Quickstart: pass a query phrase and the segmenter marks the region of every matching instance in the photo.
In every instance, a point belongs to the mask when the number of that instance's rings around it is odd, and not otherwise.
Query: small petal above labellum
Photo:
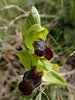
[[[46,46],[45,45],[45,50],[43,52],[44,56],[47,60],[51,60],[53,57],[53,52],[50,50],[52,49],[50,49]]]
[[[41,84],[42,80],[43,73],[41,72],[36,72],[35,66],[34,68],[33,66],[31,70],[25,72],[23,79],[23,81],[19,83],[19,89],[24,95],[29,96],[32,94],[33,90]]]

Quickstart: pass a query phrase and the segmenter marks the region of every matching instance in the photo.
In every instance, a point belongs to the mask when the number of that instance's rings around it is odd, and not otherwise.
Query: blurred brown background
[[[63,0],[0,0],[0,100],[47,100],[46,94],[50,100],[75,100],[75,1],[73,0],[67,0],[69,1]],[[22,37],[22,29],[24,21],[30,10],[32,6],[35,6],[38,10],[40,14],[42,23],[42,26],[46,27],[49,31],[49,33],[47,37],[46,44],[50,47],[51,47],[54,53],[54,58],[52,62],[55,63],[56,63],[60,66],[60,70],[57,72],[64,78],[66,82],[65,86],[59,86],[50,84],[42,85],[40,86],[40,90],[44,91],[45,95],[37,90],[35,92],[31,97],[28,97],[28,98],[21,94],[18,89],[18,84],[21,79],[23,74],[25,71],[25,69],[21,63],[16,55],[16,52],[20,50],[24,49],[24,47]]]

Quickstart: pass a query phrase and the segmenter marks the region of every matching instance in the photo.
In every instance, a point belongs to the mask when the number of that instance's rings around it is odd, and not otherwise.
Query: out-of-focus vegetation
[[[75,52],[75,1],[73,0],[0,0],[0,100],[43,100],[47,100],[47,95],[50,100],[74,100],[75,90],[75,57],[74,53],[71,57],[70,55],[74,50]],[[49,33],[46,42],[49,47],[53,50],[54,54],[54,58],[53,62],[58,64],[59,66],[60,64],[60,71],[57,72],[64,77],[66,81],[66,82],[65,86],[62,87],[60,86],[49,84],[44,85],[44,84],[39,87],[40,91],[39,90],[35,90],[34,94],[30,97],[26,97],[19,92],[18,87],[17,87],[20,80],[21,80],[21,76],[25,71],[25,70],[21,63],[18,59],[16,55],[16,52],[24,48],[22,37],[22,29],[24,21],[30,10],[33,5],[37,8],[40,14],[42,23],[42,26],[45,26],[49,31]],[[44,91],[44,93],[41,92]]]

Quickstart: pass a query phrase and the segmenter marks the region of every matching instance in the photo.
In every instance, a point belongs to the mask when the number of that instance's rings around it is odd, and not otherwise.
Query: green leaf
[[[27,52],[23,50],[22,50],[18,52],[17,55],[19,58],[24,67],[29,70],[31,69],[31,65],[34,66],[38,65],[37,64],[37,60],[31,55]]]
[[[51,72],[46,72],[42,78],[43,81],[46,82],[56,84],[60,85],[64,85],[65,83],[64,79],[58,74],[53,70],[49,71]]]
[[[33,48],[33,44],[32,46],[33,42],[33,41],[38,40],[40,38],[44,40],[44,42],[48,33],[47,29],[42,27],[41,26],[40,24],[36,24],[32,26],[27,32],[27,34],[25,38],[25,43],[28,48],[32,50]]]
[[[40,16],[36,8],[34,7],[33,6],[28,16],[27,17],[23,27],[22,34],[24,43],[25,45],[25,38],[27,34],[27,31],[32,25],[37,24],[41,24],[40,17]],[[25,46],[27,49],[26,45]]]
[[[38,60],[38,65],[42,70],[47,71],[51,71],[52,69],[52,64],[48,61],[43,59],[39,59],[41,60]]]

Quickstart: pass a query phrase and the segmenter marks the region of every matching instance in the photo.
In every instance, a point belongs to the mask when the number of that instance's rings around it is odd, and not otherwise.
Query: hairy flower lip
[[[47,60],[51,60],[53,57],[53,53],[51,49],[47,47],[47,46],[43,40],[39,38],[39,41],[34,41],[33,44],[34,48],[34,52],[37,56],[41,57],[44,56]]]
[[[51,49],[46,46],[45,45],[45,50],[43,52],[44,57],[48,60],[51,60],[53,57],[53,53]]]
[[[40,49],[35,49],[34,52],[36,55],[42,57],[43,55],[43,51],[39,50]]]
[[[28,71],[26,71],[23,77],[22,83],[21,81],[18,86],[20,91],[26,96],[30,96],[35,88],[36,88],[42,83],[42,79],[43,73],[41,72],[37,72],[35,67],[32,67],[32,69]]]
[[[18,87],[21,92],[26,96],[30,96],[33,92],[33,88],[32,87],[28,88],[28,85],[30,85],[31,81],[29,82],[25,82],[23,79],[23,81],[19,83]]]

